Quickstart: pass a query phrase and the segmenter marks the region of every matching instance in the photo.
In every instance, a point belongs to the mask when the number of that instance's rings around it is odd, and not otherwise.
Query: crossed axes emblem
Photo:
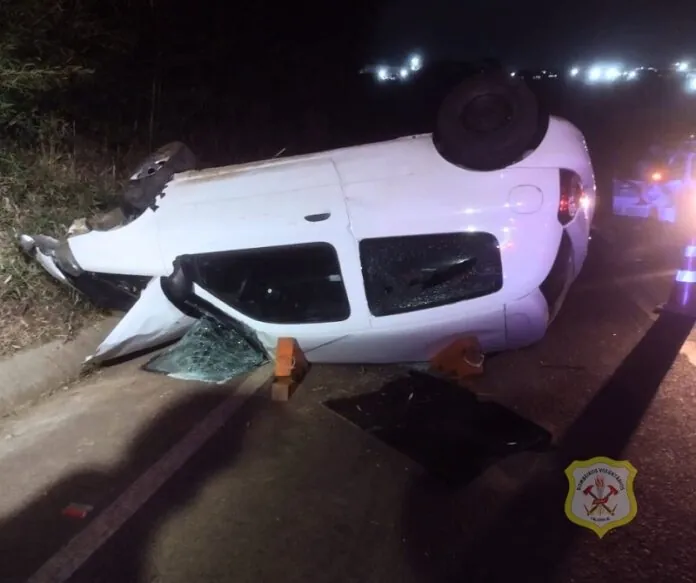
[[[595,484],[589,486],[583,490],[583,494],[591,496],[593,498],[592,503],[589,508],[585,505],[584,506],[588,516],[592,516],[600,507],[613,517],[616,509],[616,505],[612,508],[608,507],[608,502],[611,497],[615,496],[619,493],[618,490],[611,485],[608,486],[609,493],[604,497],[604,479],[598,476],[595,480]],[[595,486],[598,491],[598,495],[593,492]]]

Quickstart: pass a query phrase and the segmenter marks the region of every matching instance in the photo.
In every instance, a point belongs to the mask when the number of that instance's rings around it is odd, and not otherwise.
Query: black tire
[[[491,171],[504,168],[519,161],[539,146],[547,132],[550,118],[528,86],[521,80],[507,76],[504,72],[494,71],[472,77],[461,83],[447,95],[439,109],[433,138],[434,144],[441,156],[451,163],[466,169],[477,171]]]
[[[196,169],[196,158],[192,151],[184,144],[180,142],[172,142],[158,149],[145,160],[134,173],[123,196],[126,214],[131,215],[141,213],[154,204],[157,196],[162,193],[166,185],[175,173]]]

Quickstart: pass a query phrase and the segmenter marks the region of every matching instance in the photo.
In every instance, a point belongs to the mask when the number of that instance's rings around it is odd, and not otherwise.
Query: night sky
[[[229,57],[235,71],[257,67],[293,69],[325,63],[353,66],[383,60],[400,60],[413,50],[421,50],[428,59],[449,58],[467,60],[495,57],[514,67],[539,66],[567,66],[571,63],[608,59],[644,64],[667,64],[696,52],[696,3],[692,0],[586,0],[574,2],[543,0],[480,0],[476,3],[457,0],[358,0],[333,4],[317,0],[278,1],[263,0],[247,3],[203,1],[188,3],[171,0],[152,0],[156,15],[153,23],[149,7],[143,6],[139,35],[147,46],[146,53],[151,55],[154,43],[166,53],[189,54],[189,59],[179,59],[182,66]],[[129,5],[143,0],[122,0]]]
[[[509,0],[481,0],[474,2],[451,0],[386,0],[376,15],[371,56],[376,59],[385,54],[397,58],[415,46],[434,57],[464,58],[499,57],[514,66],[566,65],[570,62],[609,58],[642,62],[669,62],[691,54],[696,48],[696,2],[688,0],[673,0],[665,2],[654,0],[587,0],[575,2],[536,0],[513,2]]]
[[[463,74],[459,63],[427,68],[436,60],[478,61],[492,58],[511,68],[581,66],[599,60],[623,61],[626,65],[651,64],[659,66],[690,58],[696,61],[696,0],[667,3],[654,0],[554,0],[482,0],[478,2],[447,0],[352,0],[335,4],[320,0],[259,0],[243,3],[171,0],[70,0],[101,12],[114,37],[132,41],[122,53],[88,45],[95,76],[61,101],[69,119],[77,119],[79,128],[124,146],[133,142],[134,131],[143,134],[147,143],[184,139],[201,151],[207,148],[224,160],[234,157],[256,158],[274,154],[285,146],[290,154],[382,138],[396,133],[423,131],[431,127],[431,112],[417,99],[427,99],[430,107]],[[356,75],[366,64],[400,65],[412,51],[422,52],[426,69],[407,89],[376,87],[372,77]],[[406,128],[402,120],[415,118],[418,111],[423,125]],[[390,131],[376,131],[380,123]]]

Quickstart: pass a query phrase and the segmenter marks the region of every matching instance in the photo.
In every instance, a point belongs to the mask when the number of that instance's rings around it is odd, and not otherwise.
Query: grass
[[[22,233],[51,235],[58,238],[65,235],[69,226],[74,219],[90,215],[114,199],[118,187],[116,167],[113,158],[100,153],[98,148],[90,147],[63,149],[49,145],[31,150],[14,150],[0,147],[0,324],[0,357],[46,341],[58,338],[69,339],[82,326],[98,319],[101,315],[76,293],[54,281],[38,264],[24,255],[17,244],[17,236]]]

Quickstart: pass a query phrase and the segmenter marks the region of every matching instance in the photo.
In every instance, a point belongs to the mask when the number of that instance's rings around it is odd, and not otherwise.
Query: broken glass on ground
[[[228,381],[235,377],[250,372],[268,361],[267,356],[252,344],[239,332],[226,327],[211,318],[204,317],[197,321],[180,341],[153,358],[143,368],[148,371],[160,373],[176,379],[220,384]]]

